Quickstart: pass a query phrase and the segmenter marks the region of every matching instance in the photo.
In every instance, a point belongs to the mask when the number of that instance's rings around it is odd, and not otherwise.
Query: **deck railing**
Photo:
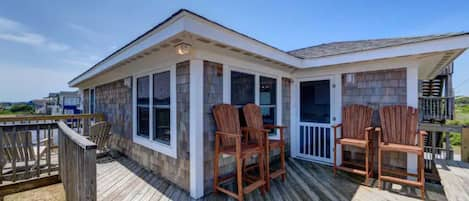
[[[70,128],[62,121],[58,123],[59,137],[59,163],[60,175],[65,191],[67,201],[79,201],[84,200],[91,201],[96,200],[96,190],[97,186],[96,181],[96,151],[97,145],[80,135]]]
[[[434,120],[440,121],[443,120],[450,120],[454,119],[454,97],[419,97],[419,111],[420,119],[423,120],[429,120],[427,121]]]
[[[5,195],[59,182],[61,176],[64,183],[68,200],[93,200],[93,191],[89,190],[96,182],[95,158],[94,158],[96,151],[93,147],[93,143],[82,137],[87,134],[91,125],[95,122],[103,120],[103,114],[83,114],[78,115],[38,116],[10,117],[0,117],[0,197]],[[87,190],[79,192],[79,196],[85,195],[86,197],[77,197],[76,189]]]

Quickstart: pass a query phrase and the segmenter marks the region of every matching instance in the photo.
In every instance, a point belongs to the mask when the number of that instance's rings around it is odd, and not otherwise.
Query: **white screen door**
[[[297,153],[299,157],[324,163],[333,163],[333,135],[331,127],[333,120],[332,110],[333,96],[333,88],[331,79],[320,79],[318,80],[313,80],[301,81],[299,84],[299,103],[300,107],[299,114],[299,127],[297,131],[298,141]]]

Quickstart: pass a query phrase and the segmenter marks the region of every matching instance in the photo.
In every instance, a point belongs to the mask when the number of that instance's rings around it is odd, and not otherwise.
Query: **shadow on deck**
[[[246,195],[245,200],[283,200],[287,201],[294,200],[419,200],[420,192],[414,188],[387,183],[385,183],[385,191],[378,189],[376,180],[372,180],[373,187],[364,186],[359,184],[365,180],[361,177],[341,172],[335,178],[331,167],[290,158],[287,161],[287,168],[288,174],[287,181],[284,183],[279,180],[273,180],[272,183],[271,191],[263,197],[258,190]],[[191,200],[188,193],[166,180],[159,177],[144,169],[135,162],[125,157],[114,159],[108,157],[99,160],[97,166],[97,190],[98,200]],[[440,201],[447,200],[440,185],[427,184],[426,189],[426,196],[427,200],[436,200]],[[212,193],[198,200],[234,200],[223,194],[218,194]],[[234,186],[233,184],[225,184],[229,187]]]

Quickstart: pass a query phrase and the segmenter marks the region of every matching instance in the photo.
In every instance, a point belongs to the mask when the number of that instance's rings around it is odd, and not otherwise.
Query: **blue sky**
[[[46,96],[49,92],[68,89],[67,82],[106,56],[160,22],[181,8],[186,8],[217,22],[284,50],[290,50],[327,42],[379,38],[422,35],[451,32],[469,31],[469,1],[441,1],[437,0],[407,1],[287,1],[278,2],[268,1],[206,1],[202,0],[182,1],[137,1],[113,1],[109,0],[91,1],[31,1],[3,0],[0,9],[0,101],[25,101]],[[464,53],[456,62],[456,73],[454,83],[457,95],[469,95],[469,53]]]

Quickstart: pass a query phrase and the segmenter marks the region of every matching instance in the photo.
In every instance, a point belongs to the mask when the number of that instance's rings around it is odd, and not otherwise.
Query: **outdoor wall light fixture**
[[[191,47],[191,45],[187,43],[179,43],[179,44],[175,46],[177,53],[177,54],[181,55],[185,55],[190,53]]]

